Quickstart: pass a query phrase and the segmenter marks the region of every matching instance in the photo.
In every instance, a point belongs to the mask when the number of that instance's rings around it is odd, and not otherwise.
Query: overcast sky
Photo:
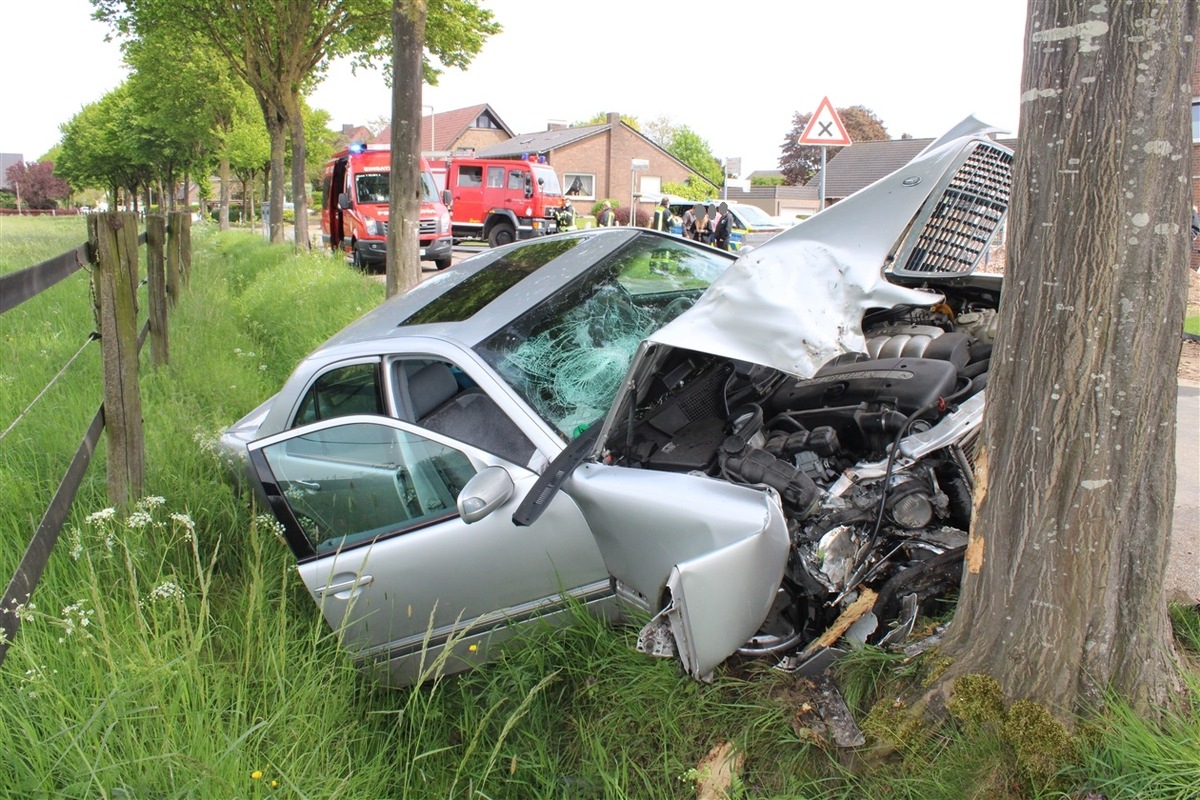
[[[779,149],[795,112],[814,112],[825,95],[837,107],[864,105],[882,119],[890,135],[936,136],[970,113],[1015,133],[1018,120],[1025,0],[966,2],[959,0],[757,0],[753,3],[697,2],[482,0],[505,29],[489,40],[467,71],[446,71],[436,86],[424,88],[424,102],[438,112],[487,102],[517,134],[544,130],[548,121],[576,122],[610,110],[645,121],[664,116],[699,133],[718,158],[742,157],[744,171],[777,168]],[[6,103],[0,119],[0,150],[36,159],[58,141],[60,124],[119,84],[125,75],[117,44],[105,42],[106,27],[91,20],[89,0],[44,0],[5,3]],[[347,65],[336,64],[309,102],[332,113],[332,125],[364,123],[390,114],[390,95],[379,73],[352,75]]]

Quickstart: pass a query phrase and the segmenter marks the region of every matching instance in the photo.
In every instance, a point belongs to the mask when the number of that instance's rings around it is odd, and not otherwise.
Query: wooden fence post
[[[144,482],[144,447],[140,393],[138,383],[138,354],[137,299],[139,251],[137,216],[130,212],[106,212],[88,215],[89,236],[97,262],[93,276],[95,297],[98,306],[104,376],[104,416],[107,439],[107,482],[109,501],[123,507],[131,498],[141,496]]]
[[[169,363],[168,325],[164,249],[166,238],[166,218],[161,215],[148,215],[146,219],[148,289],[149,307],[149,325],[152,363],[156,368]]]
[[[191,255],[190,230],[190,212],[184,211],[169,212],[168,220],[167,270],[168,276],[168,287],[172,305],[178,301],[181,285],[186,286],[190,279]]]

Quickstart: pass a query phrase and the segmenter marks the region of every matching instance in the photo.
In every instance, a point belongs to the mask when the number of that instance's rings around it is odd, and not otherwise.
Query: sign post
[[[825,186],[826,150],[827,146],[850,146],[852,142],[841,120],[828,97],[824,97],[799,138],[798,143],[804,145],[816,145],[821,147],[820,187],[820,210],[824,210],[826,198]]]

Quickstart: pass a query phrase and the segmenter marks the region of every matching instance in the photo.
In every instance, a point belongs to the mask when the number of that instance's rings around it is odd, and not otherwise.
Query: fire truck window
[[[509,172],[508,177],[508,189],[513,190],[520,190],[525,188],[526,176],[525,172],[514,170]]]
[[[460,166],[456,185],[466,187],[482,187],[482,166]]]
[[[488,188],[503,188],[504,174],[504,167],[488,167],[487,172],[487,184]]]

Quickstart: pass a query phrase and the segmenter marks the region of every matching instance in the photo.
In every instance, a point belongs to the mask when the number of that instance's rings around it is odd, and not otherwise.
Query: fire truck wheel
[[[496,247],[512,243],[515,239],[515,231],[512,225],[508,223],[499,223],[492,228],[488,235],[488,242],[491,247]]]

